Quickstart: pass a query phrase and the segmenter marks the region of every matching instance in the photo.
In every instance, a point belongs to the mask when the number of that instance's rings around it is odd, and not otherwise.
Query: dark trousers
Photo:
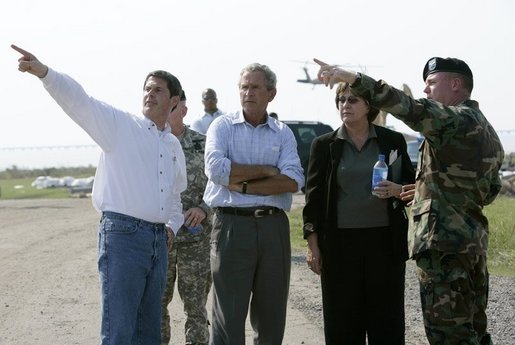
[[[210,345],[236,345],[245,344],[245,324],[250,305],[250,320],[254,333],[254,344],[278,345],[282,343],[285,327],[290,275],[291,258],[289,220],[285,213],[281,212],[259,218],[247,216],[224,214],[217,211],[214,216],[211,243],[211,267],[213,279],[212,300],[212,329],[210,339]]]
[[[364,345],[367,336],[369,345],[390,345],[405,344],[404,337],[405,326],[404,317],[404,294],[405,262],[392,253],[391,231],[389,227],[381,228],[353,229],[338,229],[328,235],[326,243],[322,248],[323,270],[321,278],[323,303],[324,327],[326,344],[341,345]]]

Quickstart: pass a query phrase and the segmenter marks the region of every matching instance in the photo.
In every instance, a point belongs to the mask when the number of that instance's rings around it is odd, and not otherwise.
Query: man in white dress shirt
[[[171,134],[167,119],[172,108],[178,103],[182,90],[179,80],[166,71],[153,71],[146,77],[143,92],[143,118],[115,108],[88,95],[78,83],[67,75],[59,73],[43,64],[31,53],[12,45],[22,56],[19,60],[18,70],[38,76],[48,92],[71,119],[81,126],[100,147],[102,151],[95,178],[92,199],[94,207],[102,214],[98,236],[98,264],[100,279],[102,307],[101,344],[151,344],[160,345],[161,296],[165,287],[168,257],[166,247],[171,245],[174,235],[184,222],[180,193],[186,189],[186,172],[184,155],[178,140]]]
[[[217,94],[212,88],[208,88],[203,91],[202,96],[202,101],[204,108],[204,114],[196,119],[194,121],[191,125],[190,128],[199,133],[206,135],[208,129],[213,120],[218,117],[224,114],[217,106]]]

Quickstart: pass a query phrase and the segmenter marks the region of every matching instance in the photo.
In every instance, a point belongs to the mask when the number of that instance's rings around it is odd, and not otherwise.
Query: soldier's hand
[[[400,194],[400,199],[403,201],[409,201],[408,206],[411,206],[413,203],[413,201],[415,193],[415,184],[408,184],[402,186],[402,190]]]
[[[11,47],[22,55],[22,57],[18,59],[18,70],[22,72],[27,72],[41,78],[45,77],[48,72],[48,67],[40,62],[34,55],[27,51],[13,44],[12,43]]]
[[[342,82],[346,82],[352,85],[356,80],[356,73],[352,71],[349,71],[335,65],[330,65],[318,59],[314,58],[313,61],[318,64],[320,68],[317,75],[319,80],[323,82],[325,86],[328,86],[332,89],[335,84]]]
[[[184,215],[185,219],[185,225],[190,227],[194,227],[200,224],[207,216],[207,215],[204,210],[199,207],[194,207],[187,210]]]

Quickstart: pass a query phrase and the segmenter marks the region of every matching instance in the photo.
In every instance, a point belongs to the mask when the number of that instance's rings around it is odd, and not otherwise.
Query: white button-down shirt
[[[101,147],[102,151],[96,172],[92,197],[94,207],[99,211],[112,211],[155,223],[166,223],[176,233],[184,222],[180,193],[185,190],[187,182],[184,153],[177,138],[172,135],[168,126],[161,132],[149,118],[135,116],[90,97],[77,82],[68,76],[49,69],[47,74],[42,80],[46,89],[67,114],[90,135],[93,140]]]
[[[203,115],[196,119],[194,121],[191,125],[190,128],[199,133],[206,135],[206,134],[211,123],[218,117],[224,115],[224,114],[225,113],[220,110],[218,110],[212,114],[205,112]]]

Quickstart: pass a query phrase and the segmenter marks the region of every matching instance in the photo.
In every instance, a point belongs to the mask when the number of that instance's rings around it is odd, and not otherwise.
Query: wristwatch
[[[305,240],[310,234],[311,234],[315,232],[314,225],[311,223],[305,223],[303,227],[303,236]]]

